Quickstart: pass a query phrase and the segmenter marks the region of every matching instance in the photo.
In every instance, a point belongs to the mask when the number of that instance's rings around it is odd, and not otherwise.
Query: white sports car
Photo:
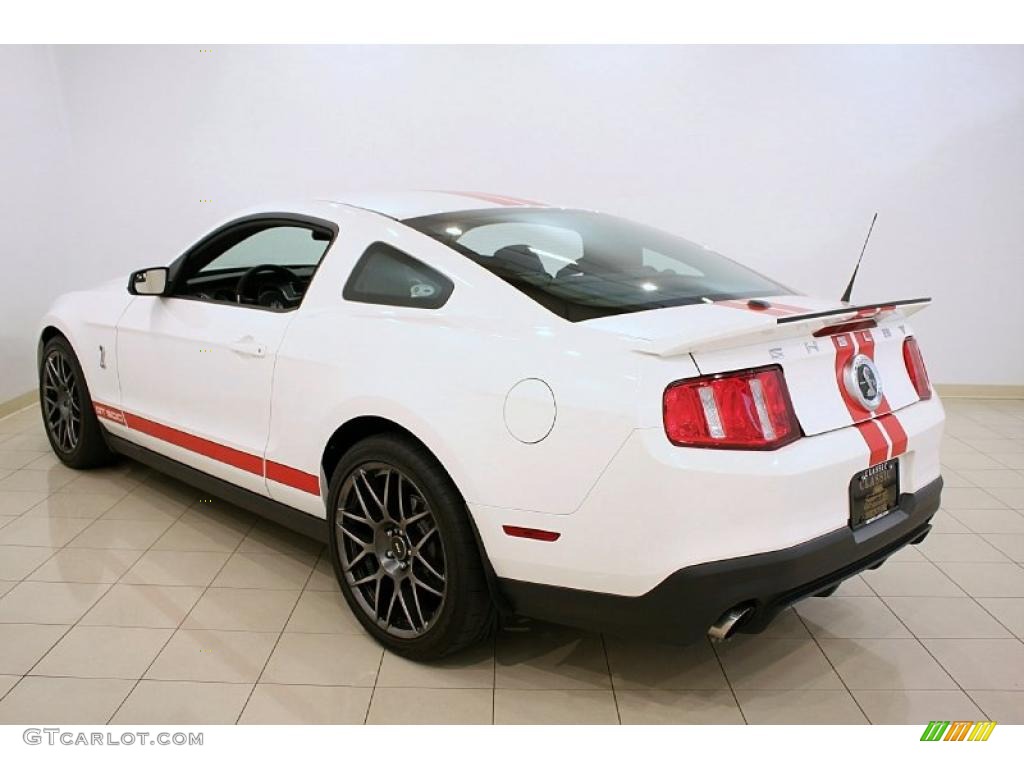
[[[60,297],[43,321],[38,349],[42,413],[54,452],[69,466],[85,469],[124,454],[327,543],[344,597],[367,631],[395,652],[420,659],[444,655],[487,636],[504,612],[613,632],[641,633],[678,642],[762,630],[783,607],[808,596],[830,594],[840,582],[926,536],[941,493],[939,447],[944,415],[905,317],[927,304],[926,299],[862,306],[805,297],[706,248],[656,229],[595,212],[557,208],[491,194],[434,192],[390,198],[284,205],[249,213],[221,225],[167,265],[138,271],[127,280]]]

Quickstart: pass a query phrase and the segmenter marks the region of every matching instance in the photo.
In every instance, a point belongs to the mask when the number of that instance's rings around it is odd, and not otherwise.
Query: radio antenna
[[[842,302],[850,302],[853,288],[859,269],[862,260],[876,220],[878,215],[877,210],[871,221],[868,232],[854,270],[849,282],[841,298]]]

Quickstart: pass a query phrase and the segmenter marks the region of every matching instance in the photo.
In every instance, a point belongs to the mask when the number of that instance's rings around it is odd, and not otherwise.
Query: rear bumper
[[[900,494],[899,508],[856,532],[847,526],[786,549],[695,565],[681,569],[644,594],[632,597],[499,578],[498,585],[515,614],[617,634],[639,635],[667,641],[688,642],[704,636],[710,626],[729,609],[740,605],[753,607],[736,631],[754,633],[762,631],[783,608],[805,597],[827,591],[858,572],[876,566],[902,547],[921,540],[930,530],[930,520],[939,507],[942,481],[940,477],[913,493]]]

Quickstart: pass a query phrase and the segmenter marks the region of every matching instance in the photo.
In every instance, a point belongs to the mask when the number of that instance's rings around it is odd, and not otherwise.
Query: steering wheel
[[[239,304],[244,300],[255,301],[255,297],[249,296],[248,292],[254,284],[255,276],[262,273],[273,273],[279,276],[289,283],[296,281],[299,277],[287,267],[274,264],[264,264],[252,267],[245,271],[240,277],[236,286],[235,291]]]

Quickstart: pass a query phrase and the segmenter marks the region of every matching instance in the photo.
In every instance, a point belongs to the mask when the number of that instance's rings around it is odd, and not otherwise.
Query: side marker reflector
[[[515,537],[531,539],[540,541],[551,542],[558,540],[561,535],[559,532],[548,531],[540,529],[516,526],[504,525],[503,530],[507,535]]]

